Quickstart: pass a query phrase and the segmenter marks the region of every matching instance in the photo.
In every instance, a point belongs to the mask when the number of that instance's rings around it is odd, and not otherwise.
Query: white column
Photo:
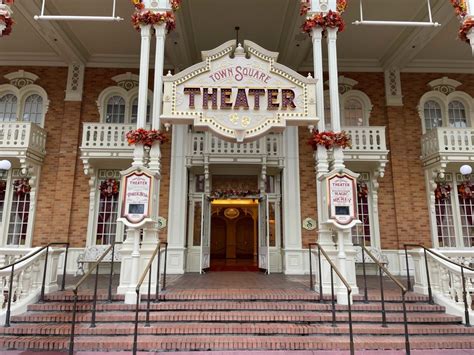
[[[184,273],[185,269],[186,235],[186,227],[187,223],[186,218],[187,196],[188,191],[187,186],[187,179],[186,156],[188,138],[186,125],[174,125],[172,137],[171,166],[170,178],[168,228],[168,266],[167,273],[174,274]]]
[[[139,87],[138,103],[137,122],[137,128],[144,128],[146,124],[148,86],[149,66],[150,46],[151,28],[150,24],[145,26],[141,26],[141,41],[140,64]],[[144,157],[143,146],[142,144],[135,144],[134,155],[134,160],[131,166],[142,166]]]
[[[301,225],[300,192],[299,167],[298,127],[287,127],[284,133],[284,139],[285,167],[283,173],[283,194],[282,192],[284,211],[283,219],[284,255],[284,270],[285,274],[302,274],[304,262],[303,258],[308,258],[302,252]]]
[[[339,97],[338,76],[337,47],[336,43],[337,39],[337,29],[328,28],[327,31],[328,57],[329,73],[330,101],[331,111],[331,126],[333,131],[338,132],[341,130],[340,114]],[[334,150],[334,154],[333,169],[339,169],[344,168],[343,155],[343,149],[337,146]]]
[[[314,76],[317,81],[316,86],[317,115],[319,119],[318,126],[319,131],[325,131],[324,91],[323,65],[322,50],[322,28],[313,28],[312,34],[313,48],[313,54]],[[315,156],[316,182],[317,190],[317,202],[318,224],[318,241],[325,247],[333,247],[334,243],[332,242],[331,233],[324,224],[322,212],[325,207],[322,200],[322,185],[318,178],[328,172],[328,156],[326,148],[321,146],[318,146]]]

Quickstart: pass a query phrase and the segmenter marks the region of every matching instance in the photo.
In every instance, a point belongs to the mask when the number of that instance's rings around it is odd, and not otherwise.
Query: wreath
[[[463,182],[462,184],[458,185],[458,194],[460,198],[465,199],[470,199],[474,197],[474,185],[473,185],[469,182]]]
[[[11,11],[9,7],[14,4],[14,0],[0,0],[0,28],[2,28],[2,30],[0,30],[0,37],[2,36],[6,36],[11,34],[13,26],[15,22],[11,17]]]
[[[0,193],[4,193],[6,190],[7,182],[4,180],[0,180]]]
[[[434,192],[435,196],[435,199],[439,201],[443,201],[447,199],[449,199],[451,192],[451,188],[449,184],[443,183],[437,183],[437,186]]]
[[[136,30],[140,30],[140,25],[155,25],[166,24],[166,28],[168,33],[172,31],[176,26],[175,17],[173,12],[160,13],[154,13],[150,11],[144,12],[137,12],[132,15],[131,21],[133,25]]]
[[[222,199],[239,198],[243,198],[251,196],[256,196],[260,195],[260,191],[258,190],[237,190],[229,189],[227,190],[215,190],[211,192],[211,196],[209,196],[213,199]]]
[[[172,11],[162,13],[156,12],[156,13],[149,10],[145,11],[145,6],[142,0],[131,0],[136,10],[134,14],[132,15],[131,20],[133,26],[136,30],[140,30],[140,25],[158,25],[165,24],[168,33],[175,29],[176,23],[174,12],[179,11],[181,4],[181,0],[170,0]]]
[[[129,145],[136,144],[142,144],[147,147],[151,147],[156,140],[162,144],[168,141],[167,137],[160,131],[155,129],[148,130],[141,128],[138,129],[129,131],[126,135],[127,140]]]
[[[312,147],[315,151],[318,145],[324,146],[327,150],[334,148],[334,147],[349,148],[352,146],[350,136],[344,131],[339,132],[327,131],[320,132],[317,130],[313,130],[311,137],[308,142]]]
[[[336,11],[329,10],[327,14],[317,13],[310,17],[306,19],[301,28],[303,32],[310,34],[313,28],[317,27],[321,27],[325,35],[327,28],[337,28],[339,32],[343,31],[345,27],[345,23],[341,16],[347,8],[347,0],[337,0]],[[300,15],[307,15],[311,7],[309,0],[301,0]]]
[[[467,43],[470,43],[470,41],[466,34],[468,34],[470,30],[474,28],[474,19],[468,19],[463,22],[458,33],[458,37],[463,41]]]
[[[368,187],[366,183],[362,182],[361,182],[357,184],[357,190],[359,199],[360,198],[367,198],[369,192],[368,191]]]
[[[452,5],[453,6],[455,10],[457,15],[462,18],[464,18],[467,14],[467,5],[465,0],[450,0]]]
[[[14,190],[17,195],[18,196],[22,197],[31,192],[31,187],[28,179],[19,179],[14,181],[13,186]]]
[[[109,179],[102,181],[102,182],[99,187],[100,192],[102,196],[108,198],[117,196],[119,192],[119,182],[115,179]]]

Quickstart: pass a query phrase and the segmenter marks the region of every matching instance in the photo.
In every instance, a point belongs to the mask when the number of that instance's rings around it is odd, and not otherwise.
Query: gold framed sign
[[[327,178],[329,219],[332,220],[335,225],[341,227],[345,227],[351,225],[357,218],[356,179],[352,176],[346,173],[337,173]]]
[[[156,199],[154,195],[156,188],[157,179],[156,174],[145,168],[131,168],[121,173],[123,187],[119,222],[120,221],[130,227],[140,227],[149,222],[156,222],[157,216],[155,216],[156,206]]]

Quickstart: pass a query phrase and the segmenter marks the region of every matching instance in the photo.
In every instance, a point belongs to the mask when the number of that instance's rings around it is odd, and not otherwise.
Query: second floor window
[[[17,121],[30,122],[42,125],[45,111],[45,99],[38,93],[33,93],[21,94],[21,90],[19,95],[11,93],[0,93],[0,122],[13,122]]]

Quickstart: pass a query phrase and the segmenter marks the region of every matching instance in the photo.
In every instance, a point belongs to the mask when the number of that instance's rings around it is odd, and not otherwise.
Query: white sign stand
[[[324,223],[328,228],[337,231],[337,255],[339,271],[348,280],[355,277],[355,268],[353,263],[348,263],[345,247],[345,237],[350,238],[350,231],[352,227],[361,222],[357,218],[357,179],[359,175],[345,168],[343,169],[336,169],[320,177],[322,188],[322,193],[323,205],[328,208],[323,208],[322,215]],[[337,303],[346,305],[353,300],[347,299],[347,293],[345,288],[339,279],[337,290]],[[348,265],[351,265],[351,269],[348,269]]]
[[[146,258],[141,257],[140,248],[140,232],[143,228],[143,243],[148,242],[150,232],[157,228],[158,220],[158,201],[157,197],[158,181],[158,173],[152,171],[143,167],[133,167],[121,172],[122,178],[122,193],[120,203],[120,207],[121,215],[118,221],[124,223],[127,227],[127,237],[123,244],[120,280],[120,285],[118,289],[118,293],[125,294],[125,304],[134,304],[136,301],[136,295],[135,288],[138,282],[140,275],[140,271],[144,268],[143,264],[147,262]]]

